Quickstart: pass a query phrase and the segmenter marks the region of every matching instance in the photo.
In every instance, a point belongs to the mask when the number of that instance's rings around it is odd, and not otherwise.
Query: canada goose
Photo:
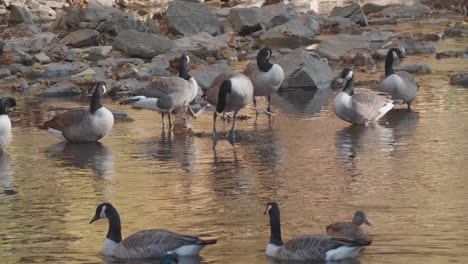
[[[284,78],[284,74],[283,70],[281,66],[277,64],[273,64],[269,62],[272,52],[270,48],[263,48],[258,52],[257,57],[257,62],[249,63],[244,71],[244,74],[249,77],[253,84],[254,87],[253,102],[256,109],[256,103],[255,96],[266,96],[268,100],[267,114],[271,114],[271,95],[276,92],[282,84]]]
[[[122,241],[120,217],[116,209],[109,203],[103,203],[97,206],[95,214],[90,223],[102,219],[107,218],[109,223],[109,228],[103,248],[103,255],[126,259],[149,258],[159,258],[167,254],[175,254],[179,256],[190,256],[197,255],[207,245],[214,244],[218,241],[214,239],[208,240],[202,240],[201,236],[185,235],[179,234],[163,229],[149,229],[136,232]]]
[[[354,240],[349,238],[339,237],[334,237],[323,235],[304,235],[291,239],[284,244],[281,237],[280,214],[278,205],[274,202],[269,202],[265,212],[269,212],[271,230],[270,241],[266,248],[266,255],[277,259],[303,261],[332,260],[337,260],[354,257],[359,252],[362,247],[370,245],[372,241],[370,240]]]
[[[373,91],[362,88],[354,88],[354,74],[352,70],[346,67],[342,72],[342,78],[346,81],[345,86],[342,91],[335,97],[334,104],[334,110],[337,116],[343,120],[355,124],[366,124],[377,120],[383,116],[394,107],[393,101]]]
[[[101,103],[101,96],[107,91],[105,82],[102,81],[97,83],[95,90],[92,96],[89,108],[83,108],[73,109],[63,113],[58,114],[52,119],[44,123],[43,128],[53,135],[63,140],[73,143],[81,143],[94,142],[106,136],[112,129],[114,122],[114,118],[112,112],[106,108]]]
[[[385,61],[385,74],[386,78],[381,82],[380,89],[384,92],[389,94],[395,102],[404,103],[408,104],[408,109],[411,109],[411,103],[414,101],[419,90],[419,85],[415,80],[412,75],[404,71],[399,71],[395,72],[393,69],[393,64],[394,56],[398,56],[400,58],[404,58],[402,52],[397,48],[391,48],[388,52]]]
[[[364,212],[360,210],[355,212],[352,222],[338,222],[331,224],[326,227],[327,234],[331,236],[340,237],[346,237],[354,239],[361,239],[368,240],[369,238],[364,230],[360,225],[364,224],[372,226],[368,220]]]
[[[253,94],[253,85],[248,77],[241,73],[228,72],[230,73],[222,73],[215,78],[206,92],[206,98],[209,103],[217,106],[213,116],[213,139],[216,135],[216,123],[217,113],[229,112],[234,111],[233,122],[232,127],[229,133],[230,136],[235,137],[234,130],[238,112],[248,104],[252,100]]]
[[[172,119],[172,111],[175,110],[181,109],[185,112],[188,108],[193,117],[195,115],[189,105],[190,102],[195,99],[198,92],[198,85],[195,79],[187,73],[187,65],[190,61],[189,56],[184,54],[180,59],[179,72],[179,77],[173,76],[160,77],[154,80],[143,88],[135,92],[133,97],[123,101],[119,104],[124,105],[131,104],[132,106],[161,112],[163,124],[165,128],[165,114],[168,113],[169,124],[169,128],[172,128],[173,124]]]
[[[2,97],[4,98],[0,98],[0,155],[6,147],[11,143],[12,139],[11,122],[9,117],[8,114],[13,111],[16,107],[16,101],[14,98],[10,97]]]

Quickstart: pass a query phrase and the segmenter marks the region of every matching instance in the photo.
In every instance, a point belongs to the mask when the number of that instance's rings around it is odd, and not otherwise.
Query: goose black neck
[[[259,69],[264,72],[268,72],[273,66],[273,64],[269,62],[267,58],[261,56],[257,56],[257,64]]]
[[[386,77],[387,77],[392,74],[394,74],[393,65],[394,58],[393,57],[393,52],[391,49],[387,54],[385,61],[385,73]]]
[[[270,224],[270,229],[271,233],[270,238],[270,242],[268,243],[278,246],[280,246],[284,244],[281,237],[281,231],[280,216],[280,212],[278,208],[273,208],[269,210]]]
[[[115,208],[109,208],[107,212],[106,213],[109,223],[109,227],[108,232],[106,236],[106,238],[118,243],[122,241],[121,228],[120,216]]]
[[[232,85],[232,83],[230,79],[226,80],[221,84],[221,85],[219,89],[218,96],[218,101],[216,109],[217,112],[221,113],[225,110],[226,106],[226,97],[228,93],[231,93]]]
[[[7,114],[6,107],[5,105],[1,104],[0,105],[0,115],[6,115]]]
[[[345,87],[343,88],[343,92],[349,95],[350,96],[352,96],[354,93],[354,77],[350,78],[352,79],[346,80]]]
[[[187,63],[183,58],[180,62],[179,69],[179,77],[184,79],[188,81],[192,76],[188,74],[187,69]]]
[[[95,113],[98,109],[102,107],[101,100],[101,87],[98,85],[92,96],[90,106],[90,111],[91,113]]]

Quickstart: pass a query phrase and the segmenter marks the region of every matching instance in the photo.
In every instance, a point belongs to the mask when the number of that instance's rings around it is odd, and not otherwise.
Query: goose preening
[[[179,72],[179,77],[175,76],[165,76],[157,78],[143,88],[133,93],[133,97],[123,101],[119,104],[124,105],[130,104],[135,107],[161,112],[163,125],[165,128],[165,114],[168,113],[169,124],[169,128],[172,128],[173,124],[172,119],[172,111],[177,110],[183,110],[184,114],[188,109],[193,116],[195,116],[189,105],[190,102],[195,99],[198,92],[198,85],[195,79],[187,73],[187,65],[190,61],[189,56],[184,54],[180,59]]]
[[[6,147],[11,143],[12,139],[11,122],[9,117],[8,114],[13,111],[16,107],[16,101],[14,98],[10,97],[2,97],[4,98],[0,98],[0,155]]]
[[[407,72],[403,71],[399,71],[395,72],[393,69],[393,61],[395,56],[398,56],[400,58],[405,58],[401,51],[397,48],[390,48],[386,56],[385,63],[385,79],[381,82],[380,89],[384,92],[389,94],[395,102],[406,103],[409,109],[411,109],[411,104],[415,99],[419,90],[419,86],[413,76]]]
[[[377,120],[383,116],[394,107],[393,101],[373,91],[362,88],[354,88],[354,72],[349,68],[345,68],[342,72],[341,76],[345,81],[345,86],[341,92],[335,97],[334,104],[334,111],[339,118],[345,121],[355,124],[366,124]]]
[[[371,226],[373,225],[368,221],[366,214],[363,211],[359,210],[355,212],[352,222],[338,222],[331,224],[326,227],[327,234],[331,236],[340,237],[346,237],[354,239],[365,239],[365,240],[369,239],[365,231],[361,226],[361,225],[365,224]]]
[[[187,235],[179,234],[163,229],[149,229],[140,231],[133,234],[122,240],[120,217],[116,209],[109,203],[103,203],[97,206],[95,215],[90,222],[91,223],[100,219],[108,219],[109,226],[103,249],[103,255],[126,259],[153,258],[160,258],[167,254],[175,254],[178,256],[193,256],[198,255],[201,250],[207,245],[215,244],[218,241],[214,239],[203,239],[198,235]]]
[[[235,138],[234,129],[238,113],[243,108],[252,100],[253,94],[253,84],[247,76],[241,73],[228,72],[230,73],[222,73],[215,78],[206,92],[206,100],[212,105],[216,106],[213,117],[213,138],[216,138],[216,123],[217,113],[229,112],[234,111],[232,126],[229,135]]]
[[[271,234],[270,237],[270,241],[266,248],[266,255],[277,259],[303,261],[325,261],[352,258],[359,252],[362,247],[370,245],[372,241],[370,240],[358,240],[342,237],[335,237],[324,235],[303,235],[292,239],[284,243],[281,238],[280,211],[276,202],[269,202],[265,212],[269,212]]]
[[[73,143],[82,143],[95,142],[109,134],[114,124],[114,117],[111,111],[109,110],[101,104],[101,96],[107,92],[106,83],[101,81],[97,83],[95,90],[92,96],[89,108],[82,108],[74,109],[58,114],[50,120],[44,123],[43,128],[53,135],[63,140]]]
[[[275,93],[279,88],[281,86],[284,79],[284,74],[283,70],[281,66],[277,64],[273,64],[269,61],[271,57],[272,53],[271,48],[262,48],[258,53],[256,62],[249,63],[243,73],[250,78],[254,87],[253,102],[257,112],[255,96],[267,96],[268,102],[267,113],[271,115],[271,95]]]

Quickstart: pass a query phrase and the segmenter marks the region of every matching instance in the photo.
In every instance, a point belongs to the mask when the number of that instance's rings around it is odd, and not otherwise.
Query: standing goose
[[[161,112],[163,124],[165,128],[165,114],[168,113],[169,124],[169,128],[172,128],[173,124],[172,119],[172,111],[181,109],[185,112],[188,107],[190,113],[194,116],[193,110],[189,107],[189,103],[195,98],[198,92],[198,85],[195,79],[187,73],[187,65],[190,61],[189,56],[184,54],[180,59],[179,72],[179,77],[174,76],[164,77],[160,77],[154,80],[143,88],[135,92],[133,97],[123,101],[119,104],[124,105],[131,104],[132,106]]]
[[[278,205],[274,202],[269,202],[265,212],[269,212],[271,230],[270,241],[266,248],[266,255],[277,259],[303,261],[324,261],[338,260],[348,258],[352,258],[359,252],[362,247],[370,245],[372,241],[370,240],[355,240],[348,238],[338,237],[334,237],[323,235],[303,235],[292,239],[285,243],[284,244],[281,237],[280,214]]]
[[[253,94],[253,85],[248,77],[241,73],[228,72],[230,73],[222,73],[215,78],[206,92],[206,98],[209,103],[216,106],[216,109],[213,116],[213,138],[216,138],[216,123],[217,113],[229,112],[234,111],[232,127],[229,133],[229,135],[235,138],[234,130],[238,112],[248,104],[252,100]]]
[[[338,222],[331,224],[326,227],[327,234],[331,236],[340,237],[346,237],[354,239],[362,239],[367,240],[369,239],[365,231],[360,225],[364,224],[372,226],[368,220],[364,212],[360,210],[355,212],[352,222]]]
[[[63,113],[58,114],[52,119],[44,123],[43,128],[53,135],[63,140],[73,143],[81,143],[94,142],[106,136],[112,129],[114,122],[113,113],[101,104],[101,95],[107,92],[105,82],[98,82],[98,83],[92,96],[89,108],[83,108],[73,109]]]
[[[126,259],[151,258],[160,258],[167,254],[175,254],[178,256],[192,256],[197,255],[206,245],[215,244],[218,240],[203,240],[199,236],[185,235],[179,234],[163,229],[150,229],[137,232],[122,240],[120,217],[116,209],[109,203],[103,203],[97,206],[95,214],[90,223],[102,219],[107,218],[109,223],[109,228],[103,248],[103,255]]]
[[[257,57],[257,62],[249,63],[244,71],[244,74],[249,77],[253,84],[254,87],[253,102],[256,109],[256,103],[255,96],[266,96],[268,100],[267,114],[271,114],[271,95],[275,93],[279,88],[281,86],[284,79],[284,74],[283,70],[281,66],[277,64],[273,64],[269,62],[272,52],[270,48],[263,48],[258,52]]]
[[[16,106],[16,102],[14,98],[10,97],[2,97],[4,98],[0,98],[0,155],[6,147],[11,143],[12,139],[11,122],[9,117],[8,114],[14,110]]]
[[[337,116],[343,120],[355,124],[366,124],[377,120],[383,116],[394,107],[393,101],[373,91],[362,88],[354,88],[354,74],[352,70],[346,67],[342,72],[341,76],[346,81],[345,86],[341,92],[336,97],[334,101],[334,110]]]
[[[411,109],[411,104],[415,99],[419,90],[419,86],[411,74],[407,73],[409,72],[401,71],[395,72],[393,69],[393,63],[394,57],[404,58],[402,52],[397,48],[391,48],[388,52],[386,56],[385,63],[385,74],[386,78],[381,82],[381,90],[386,93],[390,94],[395,102],[406,103],[409,109]]]

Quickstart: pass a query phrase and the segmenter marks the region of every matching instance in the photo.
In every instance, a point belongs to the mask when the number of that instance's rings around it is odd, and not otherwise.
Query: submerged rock
[[[295,89],[299,88],[310,89],[326,89],[330,88],[331,82],[333,80],[334,74],[333,70],[331,69],[326,60],[322,59],[316,54],[305,51],[301,49],[297,49],[297,50],[280,58],[277,63],[283,68],[285,74],[285,78],[280,89]]]
[[[467,37],[468,35],[468,23],[463,21],[459,21],[449,29],[444,32],[445,36],[450,37]]]
[[[293,19],[283,24],[268,30],[260,36],[259,41],[264,45],[275,47],[292,48],[297,48],[301,46],[310,44],[314,43],[314,37],[319,33],[320,27],[317,21],[312,18],[308,16],[301,16]]]
[[[456,74],[452,76],[451,75],[450,83],[451,85],[462,86],[466,88],[468,88],[468,72],[461,72]]]
[[[125,54],[131,57],[141,58],[146,59],[150,59],[157,55],[161,54],[171,49],[173,44],[171,40],[163,36],[159,35],[152,34],[139,32],[132,30],[125,30],[120,33],[115,39],[113,44],[113,48],[121,51]]]
[[[331,17],[335,16],[347,18],[359,25],[363,27],[364,27],[368,25],[367,19],[364,13],[359,4],[355,3],[352,4],[347,6],[341,7],[335,7],[332,11],[330,15]]]
[[[168,8],[164,19],[170,32],[176,35],[191,36],[202,32],[206,32],[212,35],[218,35],[221,31],[221,23],[207,6],[203,5],[205,4],[180,1],[171,1]]]
[[[448,50],[450,51],[445,51],[438,53],[436,53],[436,57],[437,59],[448,58],[468,58],[468,50],[458,50],[454,51],[452,50]]]
[[[414,65],[405,66],[396,68],[395,70],[400,71],[405,71],[409,73],[415,73],[428,74],[432,72],[432,70],[428,65],[420,63],[418,63]]]

